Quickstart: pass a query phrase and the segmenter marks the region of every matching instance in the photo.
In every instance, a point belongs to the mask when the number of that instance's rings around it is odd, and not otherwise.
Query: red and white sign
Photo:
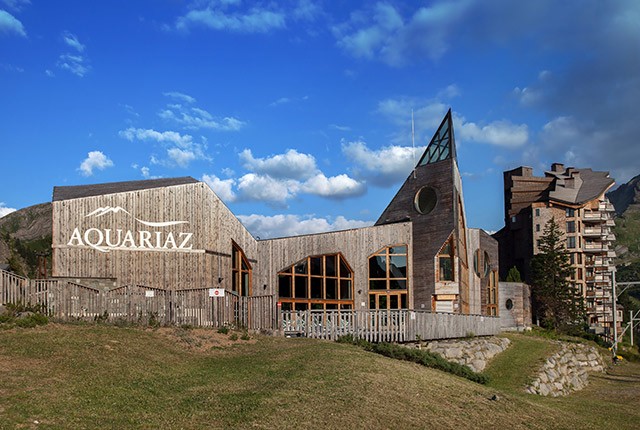
[[[219,288],[210,288],[209,291],[209,297],[224,297],[225,295],[225,289]]]

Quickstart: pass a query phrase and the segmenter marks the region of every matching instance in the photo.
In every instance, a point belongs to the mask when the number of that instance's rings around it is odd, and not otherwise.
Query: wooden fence
[[[41,306],[51,317],[64,321],[81,320],[89,321],[102,320],[113,322],[122,321],[145,324],[156,323],[166,325],[170,324],[206,327],[236,326],[255,331],[277,329],[274,296],[261,296],[243,297],[228,291],[221,297],[211,297],[208,288],[179,290],[169,290],[137,285],[129,285],[107,290],[99,289],[63,280],[33,280],[0,270],[0,304],[17,303]]]
[[[223,297],[211,297],[207,288],[196,289],[168,290],[137,285],[131,285],[110,289],[99,289],[63,280],[32,280],[0,270],[0,304],[15,303],[39,305],[52,317],[63,321],[82,320],[90,321],[103,320],[114,322],[121,321],[145,324],[154,323],[211,327],[232,326],[245,328],[254,331],[265,330],[270,331],[277,330],[287,335],[299,335],[313,338],[333,340],[348,334],[373,342],[406,342],[418,339],[428,340],[491,335],[500,333],[500,319],[496,317],[439,313],[423,311],[399,310],[282,311],[277,314],[275,297],[270,295],[245,297],[227,291]]]
[[[335,340],[341,336],[348,335],[374,342],[407,342],[419,339],[426,340],[457,338],[469,336],[478,336],[495,335],[501,331],[499,318],[476,315],[466,315],[406,310],[365,310],[359,311],[347,310],[333,311],[310,310],[306,311],[280,311],[281,329],[285,335],[297,335],[321,339]]]

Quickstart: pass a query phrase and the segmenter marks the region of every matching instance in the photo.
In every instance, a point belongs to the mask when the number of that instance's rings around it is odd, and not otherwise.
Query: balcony
[[[609,218],[608,214],[599,212],[584,212],[583,216],[582,218],[583,222],[593,222],[598,223],[603,222],[608,220]]]
[[[604,269],[608,269],[610,266],[610,262],[608,258],[604,257],[599,257],[601,258],[594,258],[586,259],[585,262],[585,266],[587,267],[591,267],[596,268],[600,270]]]
[[[608,251],[608,247],[606,244],[595,242],[590,242],[592,243],[588,243],[584,244],[583,248],[584,252],[603,252]]]
[[[599,237],[609,232],[601,227],[586,227],[583,232],[583,236],[586,237]]]
[[[613,204],[609,203],[600,203],[599,206],[599,210],[602,211],[611,212],[615,212],[615,208],[614,208]]]

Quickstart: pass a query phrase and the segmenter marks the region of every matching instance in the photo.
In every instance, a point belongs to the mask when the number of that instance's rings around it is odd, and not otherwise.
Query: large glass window
[[[252,269],[244,253],[237,244],[233,243],[232,256],[232,291],[242,296],[247,296],[251,295],[251,279]]]
[[[491,316],[498,316],[498,305],[497,307],[498,299],[498,286],[497,271],[491,271],[489,276],[489,280],[487,290],[487,314]]]
[[[452,239],[449,239],[445,244],[440,251],[438,255],[438,281],[454,281],[454,247]]]
[[[386,247],[369,257],[369,309],[405,309],[408,307],[407,300],[407,260],[407,245],[393,245],[395,246]]]
[[[278,296],[283,310],[334,309],[353,309],[354,298],[353,293],[353,273],[349,265],[341,254],[326,254],[328,255],[310,256],[278,273]]]

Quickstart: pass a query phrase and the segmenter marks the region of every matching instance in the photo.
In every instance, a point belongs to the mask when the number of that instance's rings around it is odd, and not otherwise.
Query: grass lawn
[[[540,429],[555,428],[587,429],[617,428],[637,428],[640,416],[640,365],[628,363],[615,367],[616,374],[595,377],[586,390],[563,399],[550,399],[524,394],[517,379],[524,380],[516,366],[495,362],[487,372],[494,376],[493,385],[485,386],[415,364],[393,360],[350,345],[304,339],[288,339],[257,336],[249,340],[235,339],[211,330],[158,329],[148,330],[97,325],[49,325],[36,328],[0,331],[0,428],[136,428],[151,429],[254,428],[338,428],[342,429],[383,428],[466,428],[495,427]],[[522,356],[533,356],[549,346],[534,344],[527,337],[522,343],[523,353],[512,355],[512,360],[525,360]],[[509,353],[520,348],[520,336],[516,336]]]

